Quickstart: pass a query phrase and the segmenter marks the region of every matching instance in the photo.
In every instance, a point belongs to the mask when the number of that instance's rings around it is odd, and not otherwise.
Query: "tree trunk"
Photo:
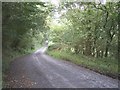
[[[118,18],[118,56],[117,54],[118,58],[118,62],[120,59],[120,1],[118,4],[119,11]]]
[[[109,47],[109,42],[107,41],[105,52],[105,57],[109,56],[108,55]]]
[[[101,51],[101,58],[103,58],[103,51]]]
[[[92,38],[91,34],[92,33],[90,33],[87,38],[87,39],[85,43],[85,55],[87,56],[91,56],[92,52],[91,53],[92,47],[92,45],[91,36]]]
[[[118,37],[118,60],[120,60],[120,30],[119,28]]]

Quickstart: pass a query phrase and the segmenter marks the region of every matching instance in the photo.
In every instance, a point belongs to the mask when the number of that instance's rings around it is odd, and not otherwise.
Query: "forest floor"
[[[62,60],[58,60],[53,58],[52,57],[40,52],[41,51],[28,55],[26,55],[22,57],[15,59],[11,64],[11,66],[9,70],[8,76],[5,80],[6,84],[4,87],[19,88],[118,88],[118,80],[100,74],[90,70],[76,65],[67,61]]]

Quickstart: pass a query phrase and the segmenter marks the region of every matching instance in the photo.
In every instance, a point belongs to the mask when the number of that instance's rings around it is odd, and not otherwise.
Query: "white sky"
[[[96,3],[100,3],[101,1],[101,4],[106,4],[106,0],[95,0]]]
[[[60,0],[39,0],[45,2],[50,2],[57,7],[59,7]]]
[[[51,0],[49,1],[57,7],[59,7],[60,0]]]

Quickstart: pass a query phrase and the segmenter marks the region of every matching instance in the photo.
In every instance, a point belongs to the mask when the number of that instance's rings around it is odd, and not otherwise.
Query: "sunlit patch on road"
[[[48,47],[46,46],[44,47],[43,47],[39,49],[34,53],[37,54],[42,54],[46,52],[44,51],[46,51]]]

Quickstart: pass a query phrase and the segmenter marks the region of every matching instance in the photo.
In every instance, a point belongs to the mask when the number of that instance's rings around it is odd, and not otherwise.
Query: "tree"
[[[118,25],[117,20],[117,14],[118,16],[117,9],[117,3],[113,3],[99,4],[91,3],[73,2],[62,2],[60,6],[56,11],[58,11],[60,15],[60,22],[64,23],[67,26],[65,27],[64,27],[63,31],[58,32],[56,36],[59,36],[60,40],[59,39],[56,41],[61,42],[62,40],[62,43],[67,45],[69,47],[74,48],[74,50],[76,54],[80,53],[88,56],[101,57],[101,58],[104,57],[114,56],[115,58],[115,54],[117,51],[117,49],[112,49],[117,46],[117,25]],[[60,31],[60,28],[59,29]]]
[[[32,38],[37,36],[37,34],[40,35],[40,33],[45,32],[47,30],[46,25],[46,18],[48,14],[50,9],[48,8],[46,8],[45,3],[42,2],[38,3],[32,3],[26,2],[22,3],[16,2],[10,3],[4,2],[2,6],[3,12],[3,21],[2,19],[3,23],[2,22],[3,26],[3,47],[6,47],[4,48],[11,46],[11,48],[13,48],[17,50],[19,48],[24,48],[22,47],[19,46],[24,46],[25,49],[26,48],[25,46],[26,44],[24,43],[20,43],[25,40],[23,39],[27,37],[32,40]],[[34,45],[30,44],[28,45],[26,45],[30,47]],[[20,44],[24,44],[24,45],[20,45]],[[30,41],[28,40],[27,40],[28,42]]]

